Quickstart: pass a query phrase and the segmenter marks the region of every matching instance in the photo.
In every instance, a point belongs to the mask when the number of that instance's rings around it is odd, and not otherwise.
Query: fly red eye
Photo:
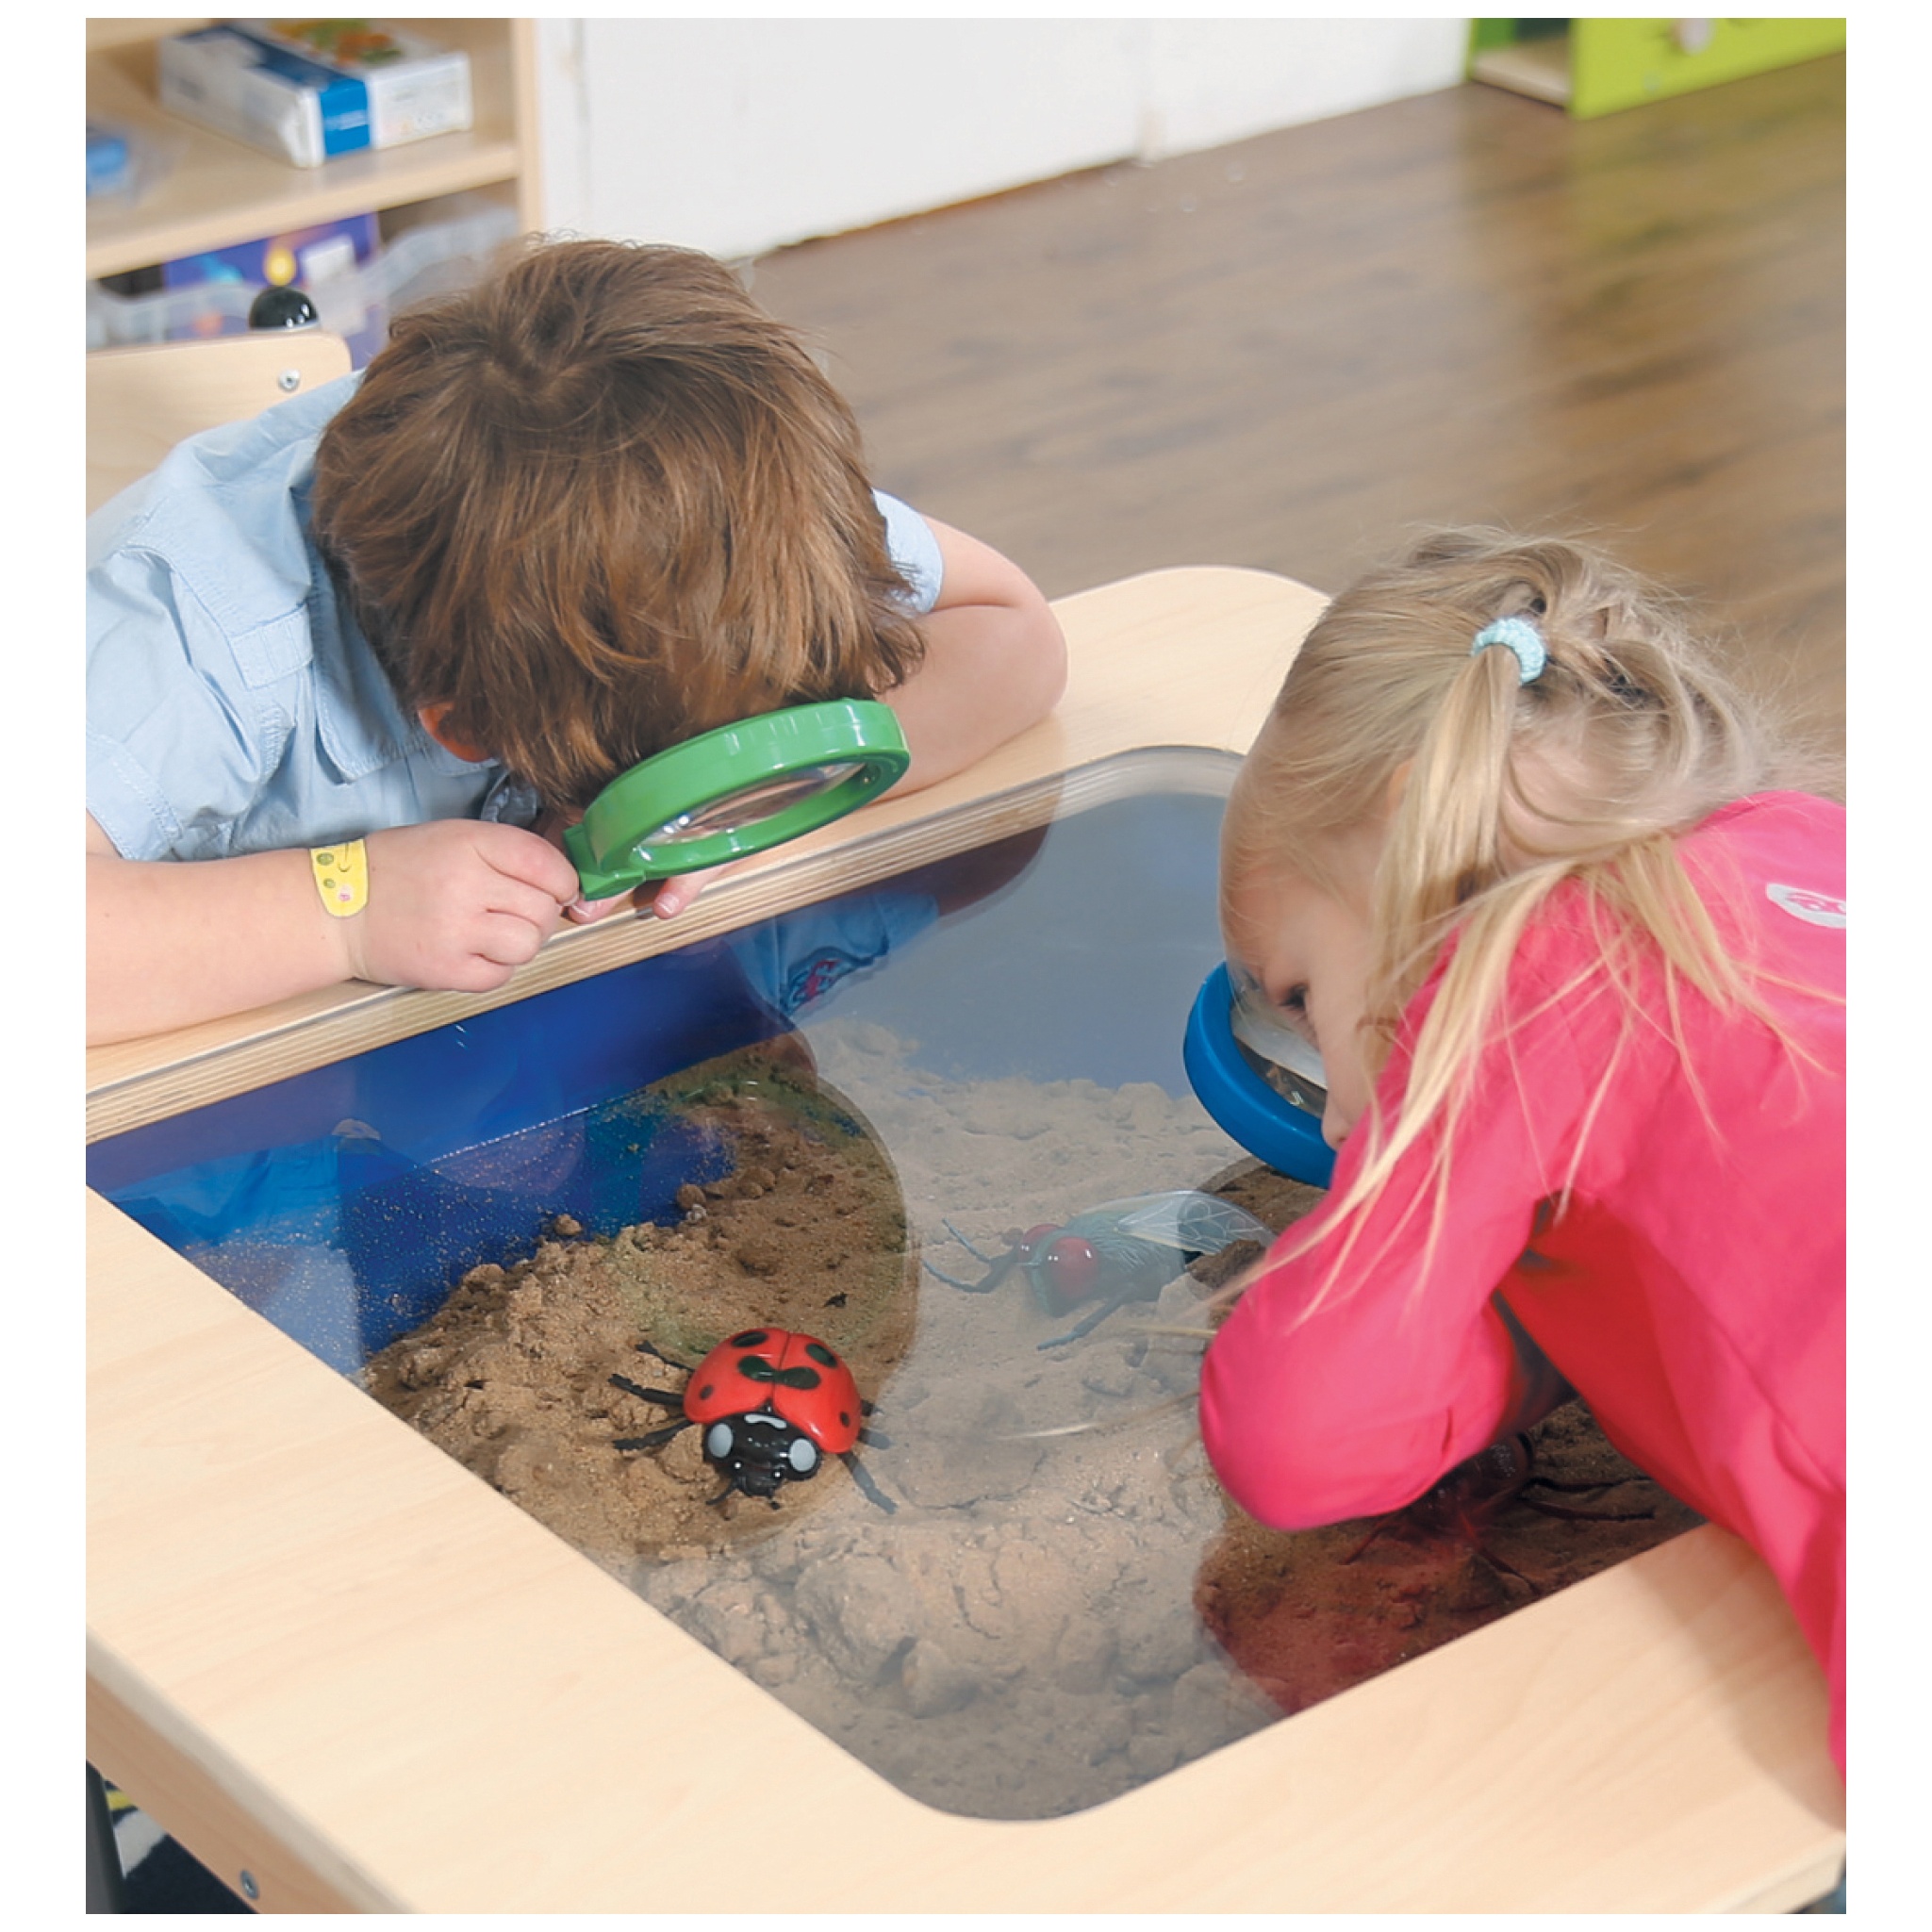
[[[1055,1232],[1058,1224],[1038,1224],[1019,1233],[1012,1240],[1010,1245],[1016,1247],[1024,1258],[1031,1258],[1042,1238]]]
[[[1090,1243],[1079,1237],[1065,1236],[1051,1244],[1043,1259],[1058,1291],[1069,1299],[1081,1297],[1094,1287],[1098,1274],[1098,1258]]]

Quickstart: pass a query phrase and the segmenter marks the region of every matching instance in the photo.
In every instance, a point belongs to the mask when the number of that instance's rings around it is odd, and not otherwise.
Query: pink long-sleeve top
[[[1322,1295],[1335,1242],[1292,1254],[1285,1235],[1209,1347],[1201,1387],[1201,1433],[1217,1472],[1238,1504],[1265,1525],[1297,1529],[1398,1509],[1497,1437],[1523,1392],[1516,1350],[1491,1298],[1496,1293],[1579,1394],[1617,1448],[1702,1514],[1749,1542],[1776,1577],[1830,1682],[1832,1751],[1843,1772],[1845,1366],[1844,811],[1809,795],[1775,792],[1727,805],[1687,834],[1680,850],[1732,951],[1762,968],[1757,986],[1779,1028],[1680,993],[1681,1052],[1670,1034],[1660,970],[1645,966],[1635,1014],[1604,983],[1578,889],[1556,893],[1521,941],[1471,1103],[1456,1126],[1445,1210],[1431,1245],[1430,1133],[1411,1148],[1365,1213],[1345,1267]],[[1412,1001],[1377,1097],[1391,1118],[1400,1106],[1410,1041],[1440,982],[1438,972]],[[1360,1133],[1339,1154],[1330,1198],[1343,1195],[1365,1149]]]

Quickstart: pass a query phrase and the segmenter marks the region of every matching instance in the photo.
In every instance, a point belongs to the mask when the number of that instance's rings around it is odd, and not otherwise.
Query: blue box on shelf
[[[239,301],[236,289],[246,287],[251,296],[266,287],[298,286],[323,303],[330,285],[354,281],[355,272],[374,258],[380,244],[376,216],[371,213],[338,219],[165,262],[162,267],[163,287],[171,290],[209,289],[206,306],[175,311],[167,332],[176,339],[246,332],[246,304]],[[350,342],[353,354],[359,346],[371,354],[379,342],[358,343],[358,330],[342,325],[353,318],[329,319]]]
[[[132,184],[134,162],[133,151],[126,136],[113,127],[90,120],[87,124],[88,168],[87,184],[88,198],[124,191]]]

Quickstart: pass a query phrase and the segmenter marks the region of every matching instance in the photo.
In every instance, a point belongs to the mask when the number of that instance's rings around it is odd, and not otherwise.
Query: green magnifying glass
[[[610,898],[648,882],[705,868],[774,847],[831,822],[883,792],[905,772],[911,756],[894,713],[877,701],[838,700],[784,708],[718,729],[675,746],[634,767],[608,784],[564,836],[564,851],[577,868],[586,899]]]

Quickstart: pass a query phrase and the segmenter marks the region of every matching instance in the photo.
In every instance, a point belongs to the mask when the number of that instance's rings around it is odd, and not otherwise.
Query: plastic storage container
[[[442,217],[396,234],[368,261],[304,286],[317,305],[322,326],[349,339],[356,367],[362,366],[386,339],[389,316],[411,302],[465,287],[482,272],[492,254],[518,232],[514,211],[478,195],[465,198]],[[121,295],[92,281],[87,287],[87,349],[151,343],[246,330],[249,307],[265,284],[239,281]]]

